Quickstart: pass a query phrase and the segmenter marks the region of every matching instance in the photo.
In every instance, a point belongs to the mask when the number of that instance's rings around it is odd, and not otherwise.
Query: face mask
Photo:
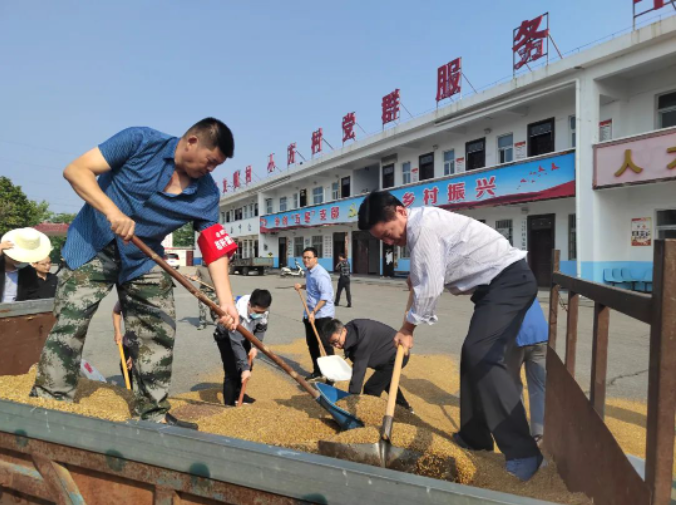
[[[264,315],[265,314],[252,313],[251,315],[250,313],[250,318],[253,320],[257,320],[261,319]]]

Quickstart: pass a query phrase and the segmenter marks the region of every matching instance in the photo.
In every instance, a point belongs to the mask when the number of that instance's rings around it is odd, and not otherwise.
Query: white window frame
[[[514,161],[514,136],[512,132],[497,136],[496,143],[498,151],[498,163],[501,164],[510,163]],[[506,137],[511,137],[512,141],[510,147],[500,147],[500,140]],[[502,153],[507,151],[511,151],[510,155],[512,159],[503,161],[502,158]]]
[[[324,203],[324,188],[323,186],[319,186],[314,188],[313,188],[312,192],[313,200],[313,205],[319,205]]]
[[[265,201],[266,210],[266,214],[272,214],[273,212],[273,199],[271,198],[266,198]]]
[[[287,211],[287,197],[285,196],[279,198],[279,212],[283,212]]]
[[[514,237],[514,232],[513,219],[499,219],[501,220],[496,220],[495,229],[504,237],[510,242],[510,245],[513,245]],[[504,226],[499,227],[498,224],[505,224],[509,223],[508,227]],[[508,230],[508,235],[503,231],[501,230]]]
[[[443,152],[443,164],[444,176],[452,175],[455,174],[455,149],[451,149]],[[450,152],[452,155],[450,160],[445,159]]]
[[[659,109],[659,99],[663,96],[672,94],[676,94],[676,90],[672,90],[667,92],[656,95],[655,101],[655,105],[657,113],[656,121],[658,129],[667,128],[662,125],[662,114],[669,112],[676,112],[676,106],[668,107],[664,109]]]
[[[324,236],[320,235],[318,236],[312,236],[311,239],[311,246],[317,249],[318,256],[316,257],[321,258],[323,257],[323,237]],[[319,239],[316,243],[315,239]]]
[[[340,185],[338,181],[334,182],[333,181],[331,187],[332,195],[332,201],[337,201],[340,197]]]
[[[293,210],[298,209],[299,199],[299,195],[296,191],[294,194],[293,192]]]
[[[668,211],[676,212],[676,209],[664,208],[655,210],[654,225],[654,233],[653,240],[660,239],[660,231],[676,231],[676,223],[672,224],[660,225],[658,223],[658,213]]]
[[[409,184],[412,182],[411,175],[411,163],[412,162],[409,161],[402,163],[402,184]]]

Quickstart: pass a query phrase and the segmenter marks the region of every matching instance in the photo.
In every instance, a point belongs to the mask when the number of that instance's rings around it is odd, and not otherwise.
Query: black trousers
[[[489,285],[478,287],[472,297],[475,307],[468,334],[462,348],[461,361],[460,436],[474,449],[493,450],[494,439],[507,460],[536,456],[540,452],[530,433],[525,410],[520,396],[519,375],[523,349],[517,346],[516,339],[525,315],[537,294],[537,282],[524,259],[504,269]]]
[[[307,318],[303,318],[303,322],[305,327],[306,336],[306,340],[313,364],[313,373],[319,374],[321,373],[316,360],[321,356],[318,342],[313,330]],[[334,355],[334,348],[328,343],[328,339],[323,336],[324,327],[332,318],[317,318],[315,321],[315,326],[320,336],[322,343],[327,355]]]
[[[352,302],[351,300],[350,281],[350,277],[340,276],[338,282],[335,301],[335,304],[338,305],[340,301],[341,296],[343,289],[345,289],[347,301],[348,306],[351,306]]]
[[[364,395],[370,395],[380,397],[384,391],[389,391],[394,365],[394,360],[393,362],[377,367],[372,375],[367,381],[364,386],[363,391]],[[401,388],[398,388],[396,402],[398,405],[408,408],[411,407],[403,394]],[[405,356],[402,366],[402,370],[407,364],[410,356]]]
[[[233,351],[230,339],[226,334],[225,338],[216,340],[221,356],[225,376],[223,386],[223,399],[225,405],[235,406],[242,388],[241,377],[241,372],[238,370],[236,357]],[[243,345],[248,354],[252,346],[249,341],[245,340]],[[253,362],[251,368],[253,370]]]

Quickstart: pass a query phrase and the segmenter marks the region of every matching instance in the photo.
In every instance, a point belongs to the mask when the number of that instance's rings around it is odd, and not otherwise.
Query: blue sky
[[[511,75],[511,33],[523,21],[549,10],[552,35],[563,53],[631,26],[631,0],[532,0],[461,2],[453,0],[312,2],[308,1],[146,0],[87,1],[61,0],[57,2],[0,0],[0,172],[22,186],[30,198],[49,201],[54,211],[76,212],[82,203],[60,175],[66,163],[127,126],[148,126],[179,136],[194,122],[209,115],[222,119],[234,130],[236,155],[213,173],[217,182],[251,163],[255,177],[266,177],[267,154],[274,152],[278,166],[286,168],[286,145],[296,141],[301,154],[309,158],[311,132],[321,126],[326,139],[337,149],[341,144],[341,121],[344,113],[356,111],[358,123],[369,133],[380,131],[380,105],[382,96],[399,87],[403,104],[414,116],[435,108],[436,67],[462,55],[464,72],[478,89]]]

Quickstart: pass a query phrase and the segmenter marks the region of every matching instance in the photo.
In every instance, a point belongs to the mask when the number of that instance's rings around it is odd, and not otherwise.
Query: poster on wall
[[[641,218],[632,218],[631,225],[631,246],[651,246],[652,218],[648,217]]]
[[[456,173],[460,173],[465,171],[465,158],[463,157],[461,158],[457,158],[455,162],[455,167]]]
[[[517,160],[526,158],[526,144],[525,140],[520,142],[516,142],[514,145],[515,153],[515,159],[518,159]]]
[[[612,139],[612,119],[608,119],[599,123],[599,141],[602,142],[607,141]]]
[[[411,181],[412,183],[419,182],[419,169],[420,168],[416,167],[412,169],[411,170]]]

